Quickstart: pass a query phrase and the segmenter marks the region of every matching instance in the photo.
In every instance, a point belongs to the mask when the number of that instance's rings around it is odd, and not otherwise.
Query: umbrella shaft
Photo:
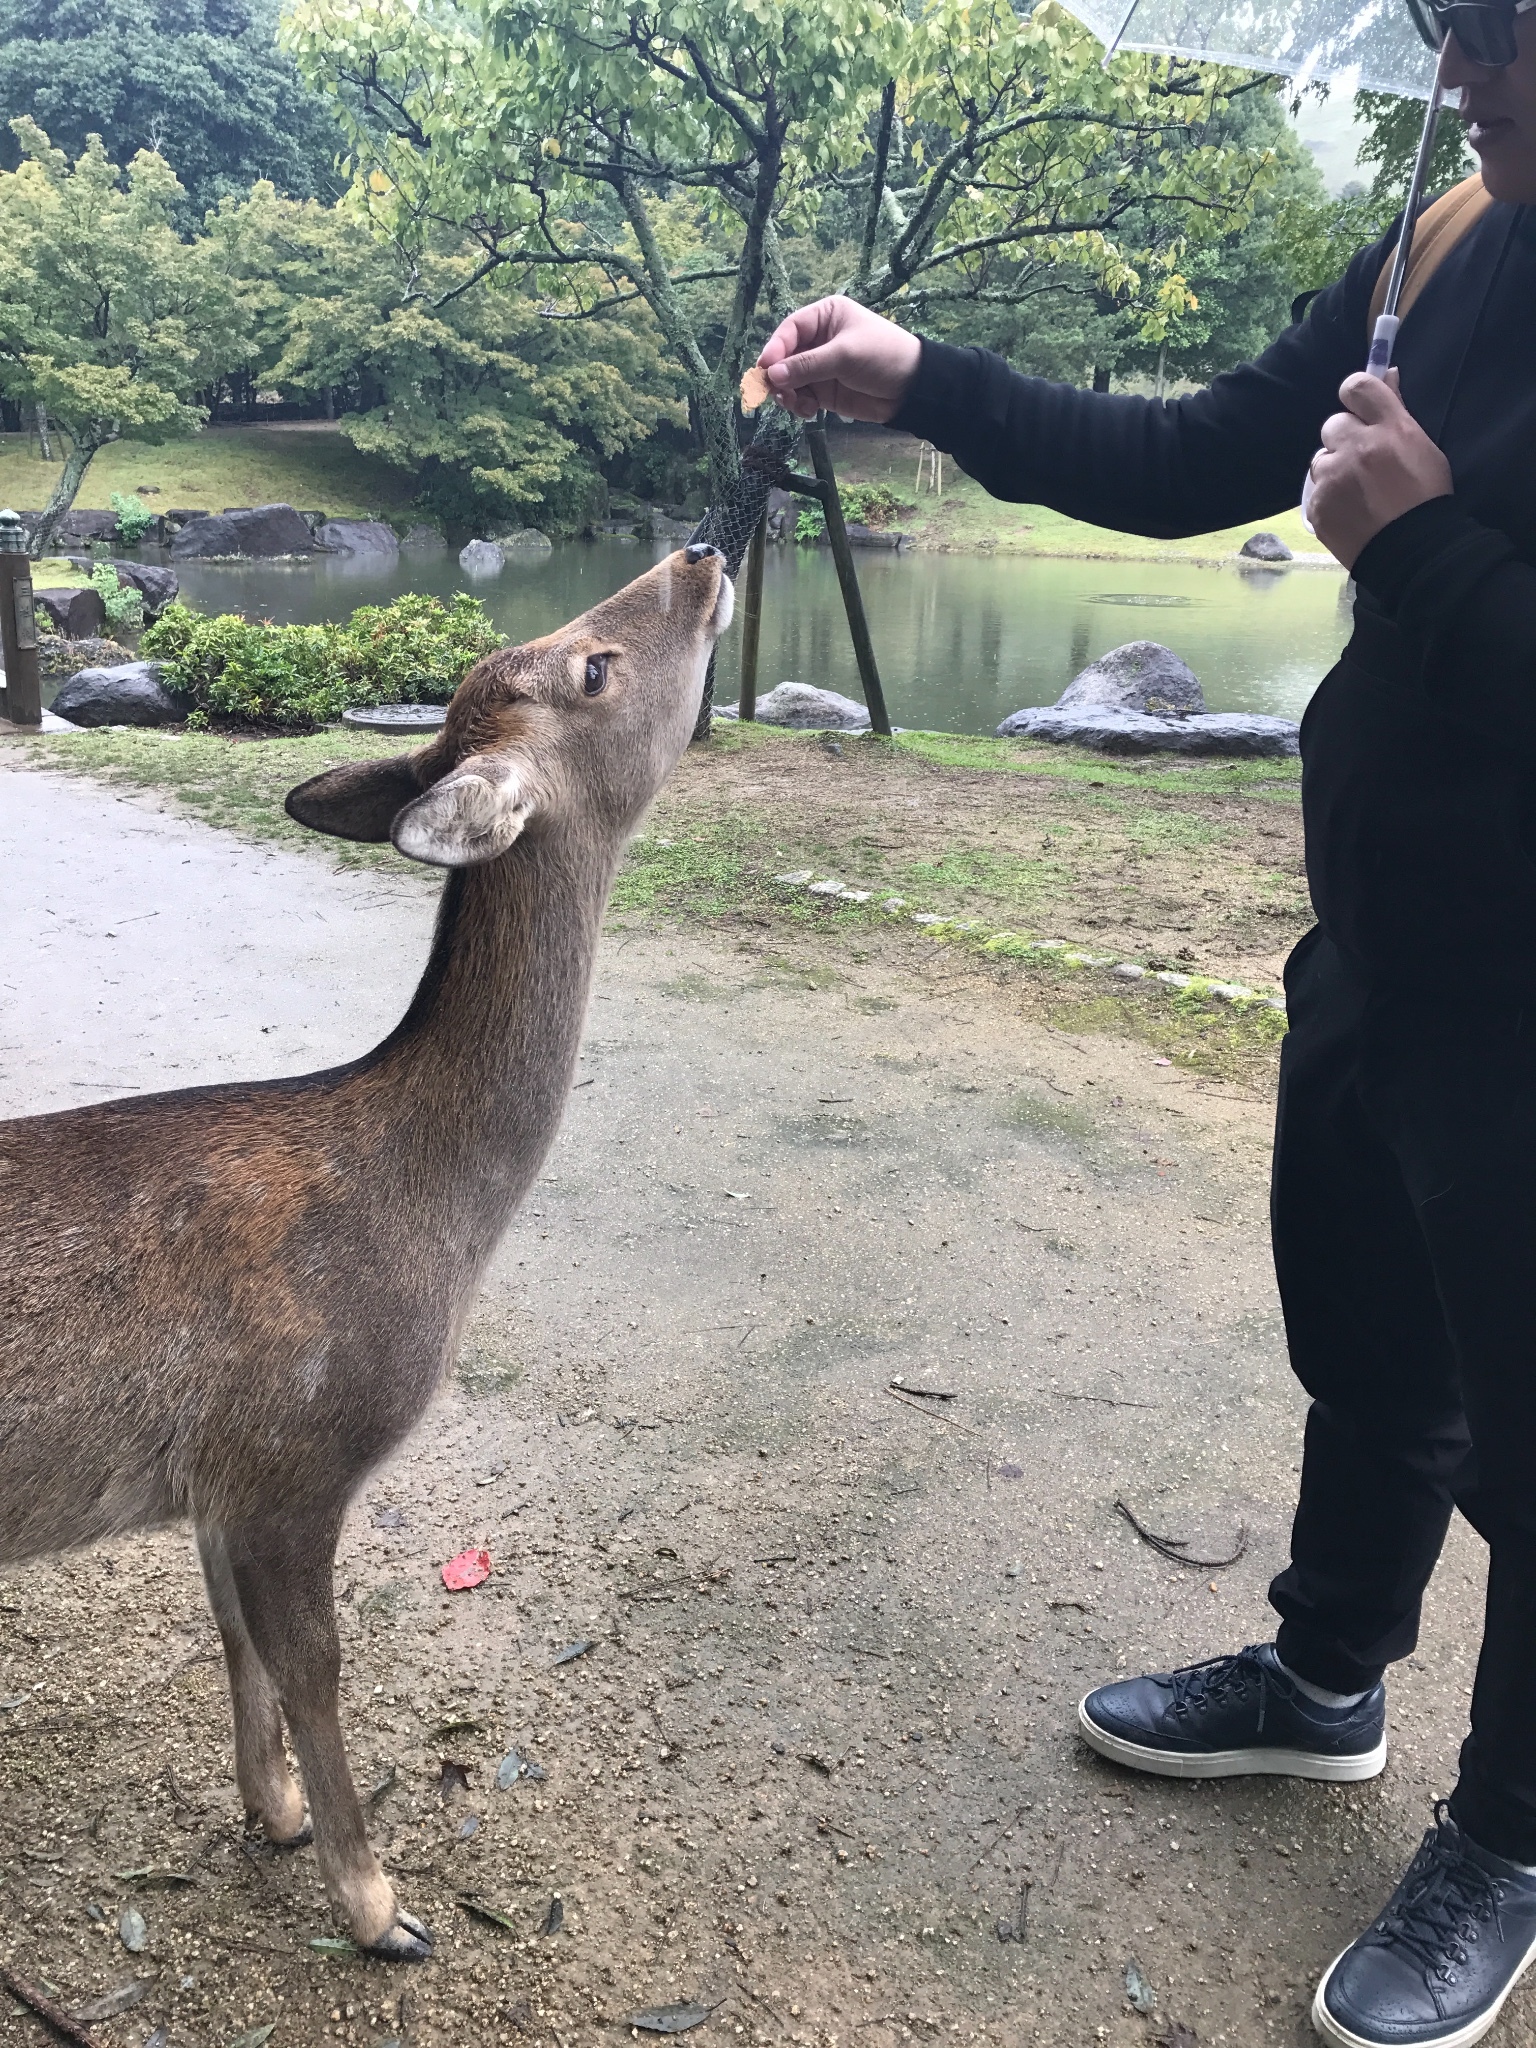
[[[1411,253],[1415,226],[1430,165],[1437,122],[1443,96],[1439,63],[1428,103],[1385,300],[1384,315],[1395,319]]]

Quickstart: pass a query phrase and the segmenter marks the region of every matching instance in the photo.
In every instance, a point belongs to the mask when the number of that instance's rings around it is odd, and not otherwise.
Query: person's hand
[[[805,420],[824,409],[848,418],[884,424],[896,413],[917,370],[921,351],[917,338],[841,294],[823,299],[788,316],[773,333],[757,359],[767,376],[773,398],[788,411]]]
[[[1346,379],[1339,392],[1345,410],[1329,417],[1322,430],[1322,445],[1309,467],[1313,486],[1307,512],[1315,532],[1341,563],[1350,570],[1369,541],[1402,514],[1434,498],[1451,494],[1455,485],[1447,458],[1407,411],[1399,395],[1396,369],[1383,380],[1359,372]]]

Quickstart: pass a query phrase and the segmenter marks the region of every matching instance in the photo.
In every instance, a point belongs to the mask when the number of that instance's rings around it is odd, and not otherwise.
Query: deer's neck
[[[603,910],[617,859],[547,834],[482,867],[454,871],[445,886],[428,966],[403,1022],[363,1065],[367,1093],[377,1102],[419,1222],[452,1232],[461,1249],[478,1261],[489,1254],[538,1168],[557,1130],[576,1061]]]

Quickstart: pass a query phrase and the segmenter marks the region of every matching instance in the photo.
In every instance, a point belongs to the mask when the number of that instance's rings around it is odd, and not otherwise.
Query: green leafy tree
[[[947,303],[1012,299],[1028,263],[1076,261],[1117,291],[1129,285],[1143,252],[1117,242],[1117,230],[1154,196],[1184,209],[1197,236],[1207,216],[1233,226],[1267,173],[1267,162],[1216,140],[1190,140],[1235,85],[1237,75],[1128,55],[1101,69],[1099,44],[1055,5],[1022,17],[998,0],[865,0],[648,0],[448,0],[428,11],[403,0],[299,0],[285,30],[308,76],[333,93],[354,149],[357,185],[381,231],[412,250],[447,232],[474,243],[477,267],[448,290],[464,294],[502,269],[525,274],[561,315],[598,315],[643,302],[682,373],[715,495],[739,472],[735,387],[765,317],[780,317],[793,302],[785,238],[811,235],[824,207],[853,221],[846,286],[869,303],[906,315]],[[1152,308],[1180,289],[1168,252],[1153,252]]]
[[[640,306],[594,322],[551,318],[510,269],[466,292],[479,266],[477,249],[428,247],[407,254],[375,235],[364,208],[352,201],[333,208],[287,201],[260,184],[245,202],[227,204],[208,222],[211,237],[228,245],[227,269],[240,280],[255,345],[255,367],[263,383],[297,395],[329,394],[341,407],[341,430],[358,446],[408,470],[419,479],[419,503],[451,524],[484,529],[532,520],[566,530],[583,524],[603,496],[602,464],[641,445],[661,424],[683,424],[678,374],[663,357],[657,327]]]
[[[0,169],[16,169],[21,153],[5,124],[21,114],[33,117],[72,158],[84,152],[89,134],[99,134],[111,160],[126,164],[141,148],[161,153],[174,165],[186,192],[180,207],[183,227],[193,227],[222,196],[244,192],[261,177],[295,196],[336,196],[344,185],[333,169],[343,141],[324,103],[299,77],[292,58],[276,46],[277,0],[0,0]]]
[[[1375,167],[1369,187],[1354,185],[1334,200],[1294,197],[1277,212],[1272,239],[1277,261],[1284,266],[1296,292],[1319,290],[1340,276],[1357,250],[1384,235],[1404,205],[1421,136],[1424,102],[1381,92],[1362,91],[1354,97],[1355,114],[1368,130],[1357,154],[1362,168]],[[1475,169],[1460,122],[1447,112],[1438,123],[1427,183],[1429,194],[1444,192]]]
[[[23,118],[12,124],[24,152],[18,170],[0,173],[0,390],[14,400],[43,405],[71,440],[57,485],[30,541],[34,553],[47,553],[96,452],[119,437],[154,442],[197,431],[207,415],[194,396],[245,350],[244,320],[216,243],[182,240],[173,223],[181,188],[164,159],[141,150],[124,175],[94,136],[73,166],[34,121]]]

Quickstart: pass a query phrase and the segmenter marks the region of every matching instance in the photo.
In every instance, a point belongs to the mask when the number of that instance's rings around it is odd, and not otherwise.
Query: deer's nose
[[[685,560],[691,565],[696,564],[712,556],[719,556],[724,560],[723,551],[708,542],[691,542],[684,549]]]

